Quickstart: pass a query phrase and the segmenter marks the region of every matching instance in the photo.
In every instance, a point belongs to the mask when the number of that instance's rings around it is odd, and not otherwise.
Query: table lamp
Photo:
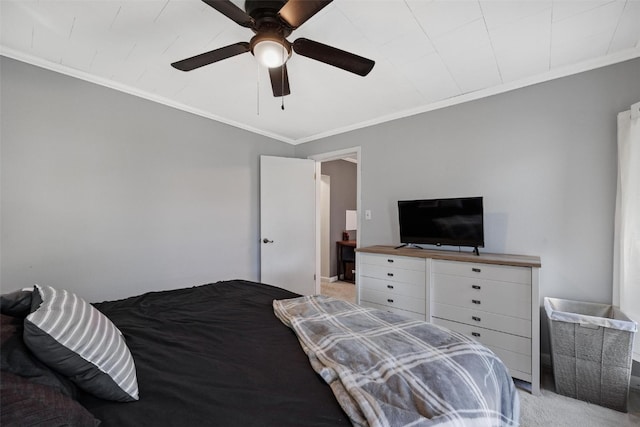
[[[345,230],[343,233],[343,240],[350,240],[349,231],[357,230],[357,210],[346,210],[345,225]]]

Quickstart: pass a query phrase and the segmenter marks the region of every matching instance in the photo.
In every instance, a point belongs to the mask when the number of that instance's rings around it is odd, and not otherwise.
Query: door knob
[[[270,240],[266,238],[264,238],[263,241],[263,243],[267,244],[268,243],[273,243],[273,240]]]

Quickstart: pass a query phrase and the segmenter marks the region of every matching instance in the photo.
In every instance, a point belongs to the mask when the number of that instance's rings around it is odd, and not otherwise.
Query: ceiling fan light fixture
[[[253,54],[259,62],[261,64],[268,68],[274,68],[283,65],[288,59],[290,55],[290,49],[278,41],[270,39],[265,39],[257,42],[253,47]]]
[[[295,29],[299,27],[334,0],[245,0],[245,11],[235,4],[240,0],[201,0],[205,3],[240,26],[250,29],[255,35],[248,42],[240,42],[219,48],[172,63],[173,68],[183,71],[189,71],[245,53],[251,52],[260,65],[267,67],[274,97],[281,97],[291,94],[286,63],[295,49],[297,55],[315,60],[361,76],[366,76],[375,65],[374,61],[337,48],[304,38],[298,38],[291,43],[287,39]]]

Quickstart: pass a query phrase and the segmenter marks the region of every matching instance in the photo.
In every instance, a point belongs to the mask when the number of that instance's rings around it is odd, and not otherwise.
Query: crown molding
[[[222,123],[292,145],[297,145],[380,124],[452,106],[511,91],[600,68],[640,57],[640,42],[635,47],[606,56],[576,64],[555,68],[545,73],[485,89],[464,94],[425,105],[328,131],[297,139],[293,139],[212,114],[206,111],[199,109],[141,90],[56,63],[11,49],[0,45],[0,55],[109,88],[161,104]]]
[[[636,47],[592,60],[584,61],[580,63],[556,68],[545,73],[477,91],[471,92],[432,103],[359,123],[303,138],[297,139],[293,144],[300,144],[317,140],[395,120],[420,114],[444,108],[515,90],[569,76],[600,68],[640,57],[640,45]]]
[[[79,79],[151,101],[173,108],[203,117],[251,132],[290,144],[294,144],[295,140],[276,134],[272,133],[238,122],[224,118],[200,109],[194,108],[179,102],[141,90],[137,89],[133,87],[100,77],[53,62],[8,48],[0,45],[0,55],[65,75]]]

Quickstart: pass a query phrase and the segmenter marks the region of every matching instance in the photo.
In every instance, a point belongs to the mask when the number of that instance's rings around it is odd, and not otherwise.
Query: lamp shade
[[[357,211],[355,210],[346,210],[345,230],[349,231],[358,229],[357,228]]]
[[[253,48],[253,54],[261,64],[269,68],[278,67],[285,63],[289,56],[289,52],[287,50],[282,44],[272,40],[262,40],[255,44]]]

